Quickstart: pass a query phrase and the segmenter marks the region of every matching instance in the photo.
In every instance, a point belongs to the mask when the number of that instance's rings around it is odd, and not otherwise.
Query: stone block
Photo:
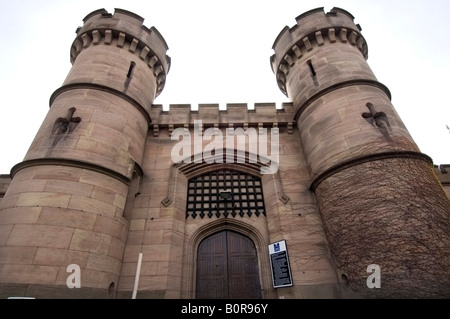
[[[9,224],[33,224],[37,222],[40,217],[41,211],[44,209],[41,207],[14,207],[2,212],[2,213],[5,218],[4,220]]]
[[[120,182],[116,179],[102,174],[87,170],[83,170],[80,177],[80,182],[101,187],[101,188],[105,188],[117,194],[121,194],[122,196],[126,196],[127,192],[127,186]]]
[[[74,232],[74,229],[65,227],[46,225],[37,225],[17,224],[12,230],[8,241],[8,245],[15,246],[29,246],[67,249],[68,248]]]
[[[11,194],[19,194],[29,192],[43,192],[45,188],[47,180],[39,180],[33,179],[31,180],[27,180],[16,182],[18,183],[13,183],[8,189],[8,193]]]
[[[130,223],[130,225],[129,230],[131,231],[140,230],[144,230],[145,228],[146,219],[132,219]]]
[[[20,247],[2,246],[0,249],[0,260],[5,264],[33,264],[33,261],[35,258],[37,247]]]
[[[1,245],[5,245],[9,238],[11,232],[14,226],[14,224],[5,224],[1,225],[0,223],[0,243]]]
[[[2,266],[0,273],[0,281],[4,283],[10,282],[18,284],[22,283],[29,284],[54,284],[56,280],[59,269],[58,267],[49,266],[33,265],[16,265],[8,264]]]
[[[122,261],[112,257],[94,253],[90,253],[87,262],[86,268],[90,270],[104,272],[119,275]]]
[[[37,221],[38,224],[47,225],[51,225],[83,229],[88,230],[92,230],[94,226],[96,219],[97,215],[91,213],[80,211],[81,210],[62,209],[54,207],[44,207],[41,212]]]
[[[38,248],[34,255],[34,262],[35,264],[51,266],[66,267],[66,268],[70,265],[75,264],[83,268],[86,267],[88,253],[82,251],[61,249],[49,248],[42,247],[44,248]]]
[[[75,229],[74,232],[73,237],[70,244],[70,250],[76,250],[80,251],[91,252],[107,255],[109,251],[111,242],[111,236],[96,232],[92,231],[88,231],[79,229]]]
[[[116,207],[112,205],[108,202],[98,200],[79,196],[71,196],[70,201],[66,207],[70,209],[79,209],[79,210],[99,215],[102,215],[110,217],[115,217]]]
[[[170,245],[166,244],[155,244],[151,245],[144,245],[142,248],[143,257],[143,261],[149,262],[154,261],[163,262],[169,260],[170,249]]]
[[[118,238],[120,240],[126,240],[127,232],[129,227],[127,222],[123,219],[112,219],[106,216],[98,216],[94,227],[94,231],[99,233],[106,234],[112,237]]]
[[[73,181],[61,180],[51,179],[49,180],[43,180],[46,181],[44,191],[47,192],[56,192],[65,194],[76,195],[87,197],[91,196],[93,190],[93,186],[86,184]]]
[[[39,166],[35,168],[36,172],[34,174],[34,178],[37,179],[51,180],[53,179],[57,180],[78,181],[80,177],[81,171],[80,169],[66,166],[44,165],[46,166]]]
[[[68,207],[69,201],[71,197],[70,195],[60,193],[42,192],[26,192],[28,193],[23,193],[19,195],[16,204],[18,206],[22,206],[41,207],[45,206],[52,207]]]

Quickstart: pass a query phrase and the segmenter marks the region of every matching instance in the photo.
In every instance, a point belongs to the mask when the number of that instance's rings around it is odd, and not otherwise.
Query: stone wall
[[[342,170],[324,181],[317,187],[316,192],[331,250],[336,259],[337,269],[343,281],[349,280],[350,288],[366,297],[389,298],[441,298],[450,296],[450,281],[446,273],[450,266],[450,242],[447,234],[450,232],[450,201],[443,200],[443,190],[436,178],[430,178],[430,165],[420,159],[400,158],[393,158],[368,162]],[[366,280],[368,276],[367,267],[373,264],[380,265],[381,271],[382,289],[367,289]],[[402,173],[405,169],[411,174]]]

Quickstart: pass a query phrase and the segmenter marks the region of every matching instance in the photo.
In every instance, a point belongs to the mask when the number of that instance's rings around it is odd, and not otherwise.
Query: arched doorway
[[[230,230],[223,230],[206,238],[199,244],[197,257],[196,294],[196,299],[261,299],[261,290],[259,276],[258,258],[255,246],[251,239],[246,236]]]

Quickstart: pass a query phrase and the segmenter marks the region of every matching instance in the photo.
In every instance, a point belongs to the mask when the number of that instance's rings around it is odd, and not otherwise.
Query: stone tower
[[[186,104],[171,105],[168,111],[152,103],[164,87],[171,63],[166,42],[156,29],[144,27],[141,16],[118,8],[112,15],[103,9],[90,13],[77,31],[70,53],[72,67],[63,84],[50,97],[50,109],[23,161],[12,168],[10,175],[0,177],[0,297],[28,296],[39,298],[128,298],[138,285],[140,298],[194,298],[198,296],[233,296],[263,298],[450,298],[450,203],[437,176],[431,159],[420,151],[392,105],[388,88],[379,82],[367,63],[368,51],[367,44],[351,14],[337,7],[326,13],[319,7],[300,15],[295,27],[283,29],[274,44],[271,62],[279,87],[291,100],[278,110],[273,103],[255,103],[253,110],[245,104],[227,104],[227,110],[219,110],[219,104],[203,104],[196,111]],[[291,266],[279,265],[280,278],[289,268],[292,281],[284,287],[274,287],[273,270],[267,249],[270,243],[285,241]],[[212,154],[226,154],[227,144],[214,143],[218,141],[244,137],[247,152],[236,154],[231,162],[210,161]],[[195,161],[176,162],[172,155],[179,145],[178,135],[194,139],[194,152],[182,156]],[[278,170],[273,174],[266,174],[260,169],[269,166],[259,147],[270,149],[272,163]],[[270,127],[270,141],[262,138]]]
[[[85,16],[83,27],[78,28],[70,53],[72,67],[62,86],[50,98],[50,109],[23,161],[11,169],[12,182],[2,201],[0,220],[1,233],[0,288],[6,296],[29,295],[39,298],[60,296],[65,297],[110,297],[115,295],[129,225],[124,212],[129,191],[142,174],[141,163],[150,121],[149,112],[154,99],[163,89],[171,60],[166,54],[168,47],[162,36],[154,27],[148,28],[143,25],[143,18],[133,13],[117,8],[113,15],[102,9]],[[77,268],[82,270],[81,289],[67,289],[68,285],[75,285]]]
[[[329,244],[342,285],[348,287],[348,294],[364,297],[422,297],[450,297],[450,204],[434,173],[431,159],[420,152],[391,103],[389,90],[377,80],[366,61],[368,57],[368,47],[359,25],[354,24],[354,17],[345,10],[334,8],[326,14],[321,7],[305,13],[296,18],[297,24],[291,28],[285,27],[276,39],[271,63],[280,89],[293,101],[295,116],[311,177],[311,189],[315,194]],[[380,284],[382,289],[368,289],[369,285]],[[368,279],[373,270],[374,277]]]

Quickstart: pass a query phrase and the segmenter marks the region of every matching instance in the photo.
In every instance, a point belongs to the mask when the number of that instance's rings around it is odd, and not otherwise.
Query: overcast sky
[[[355,23],[359,23],[369,48],[368,62],[378,79],[390,89],[394,106],[422,152],[433,158],[435,164],[450,164],[450,111],[449,92],[450,58],[449,23],[450,1],[446,0],[387,0],[354,0],[319,1],[283,0],[270,1],[264,0],[189,1],[177,0],[152,1],[43,0],[1,0],[0,25],[2,43],[0,53],[0,151],[0,174],[8,174],[13,166],[22,161],[49,108],[49,99],[52,93],[61,86],[70,69],[69,51],[78,26],[82,26],[84,16],[103,7],[112,14],[116,8],[128,10],[142,16],[147,27],[155,26],[167,42],[172,63],[163,92],[154,101],[168,109],[169,104],[186,103],[195,106],[200,103],[242,103],[275,102],[278,106],[290,100],[279,91],[269,62],[274,41],[283,28],[295,26],[295,17],[309,10],[324,6],[326,12],[335,7],[343,8],[355,16]]]

